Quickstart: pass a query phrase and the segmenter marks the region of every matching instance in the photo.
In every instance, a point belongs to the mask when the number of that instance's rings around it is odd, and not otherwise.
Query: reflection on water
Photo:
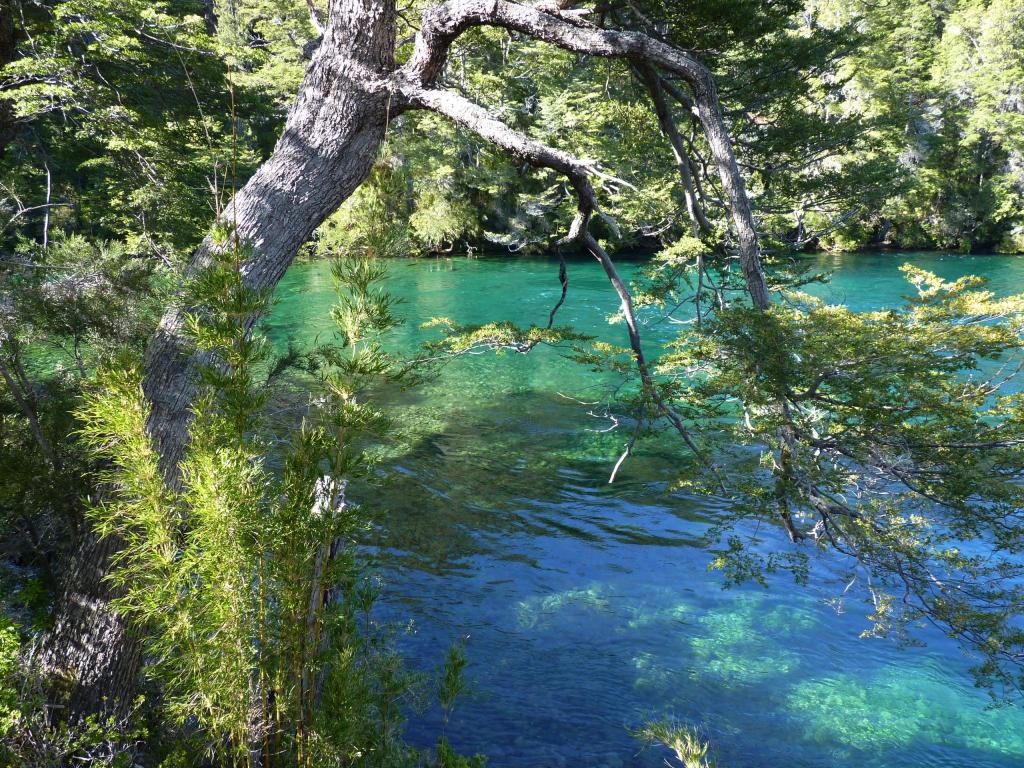
[[[607,476],[627,437],[577,403],[607,385],[562,358],[557,350],[539,349],[530,355],[473,356],[450,365],[439,378],[413,393],[395,393],[390,407],[403,432],[388,452],[375,484],[356,491],[363,505],[380,513],[378,540],[386,586],[383,611],[416,627],[401,643],[412,663],[430,670],[451,642],[468,634],[472,695],[459,702],[446,731],[460,751],[487,753],[493,766],[662,766],[664,753],[641,748],[627,733],[646,717],[669,713],[704,724],[728,768],[828,766],[965,766],[1012,768],[1024,766],[1024,714],[1018,709],[987,711],[985,695],[970,686],[969,659],[936,633],[921,632],[928,647],[901,651],[887,641],[859,639],[866,611],[857,601],[835,602],[844,589],[827,560],[815,563],[811,588],[780,579],[762,587],[723,590],[699,541],[719,512],[713,500],[669,492],[676,447],[670,442],[644,445],[609,487]],[[406,325],[398,342],[410,350],[424,338],[417,325],[442,314],[465,324],[500,319],[543,324],[559,293],[556,261],[486,258],[451,261],[451,270],[435,270],[430,261],[394,263],[390,289],[405,300]],[[289,335],[308,342],[329,327],[330,281],[327,264],[295,265],[282,283],[266,332],[280,345]],[[891,255],[821,257],[820,267],[837,271],[831,285],[814,288],[826,299],[864,309],[894,303],[909,290],[896,268],[906,259]],[[597,264],[570,263],[570,293],[558,321],[620,344],[623,330],[604,321],[617,307]],[[987,274],[998,293],[1024,289],[1024,258],[913,256],[911,260],[949,279],[971,273]],[[411,720],[412,739],[425,742],[442,729],[440,713],[429,709]],[[651,343],[669,338],[673,329],[651,325],[645,331]],[[791,547],[777,531],[760,531],[768,546]]]

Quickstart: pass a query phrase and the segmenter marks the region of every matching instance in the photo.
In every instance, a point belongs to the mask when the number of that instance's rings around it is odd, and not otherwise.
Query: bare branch
[[[459,35],[475,26],[495,26],[524,34],[567,50],[589,55],[625,59],[641,66],[655,67],[682,77],[693,90],[696,110],[702,124],[728,198],[739,241],[742,268],[754,306],[763,310],[770,306],[769,292],[761,264],[759,247],[753,217],[719,103],[716,86],[708,69],[681,50],[641,33],[605,30],[545,12],[540,8],[501,0],[453,0],[426,10],[411,58],[399,73],[399,78],[410,85],[428,89],[432,87],[445,62],[450,46]]]
[[[696,237],[702,232],[709,232],[714,229],[707,218],[695,192],[688,159],[683,138],[673,117],[664,96],[661,79],[651,66],[634,66],[634,71],[645,87],[650,95],[661,130],[669,141],[673,151],[682,184],[688,213],[691,223],[692,234]]]
[[[589,222],[598,209],[598,202],[590,177],[592,166],[565,153],[547,146],[513,130],[478,105],[451,91],[421,87],[406,83],[402,95],[409,105],[434,111],[447,117],[535,167],[549,168],[566,175],[577,196],[578,210],[567,236],[559,242],[560,246],[577,241],[600,262],[620,299],[622,312],[627,326],[630,345],[645,392],[655,404],[659,413],[668,420],[695,454],[706,462],[703,452],[695,442],[684,422],[659,393],[645,355],[631,295],[610,256],[589,231]]]
[[[307,0],[307,4],[310,16],[310,20],[319,35],[323,36],[326,30],[324,15],[322,11],[317,4],[315,0]]]

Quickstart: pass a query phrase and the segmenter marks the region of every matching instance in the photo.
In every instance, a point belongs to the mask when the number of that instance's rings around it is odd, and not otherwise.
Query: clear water
[[[365,506],[382,510],[379,539],[386,614],[413,627],[399,642],[413,666],[433,670],[451,642],[468,635],[470,695],[460,700],[446,727],[436,706],[412,715],[410,739],[426,747],[443,729],[459,751],[487,753],[493,766],[663,766],[665,750],[641,748],[628,732],[647,717],[667,714],[705,726],[724,768],[856,766],[860,768],[918,766],[1024,767],[1024,713],[1019,709],[986,710],[987,696],[971,686],[968,657],[935,632],[921,631],[926,647],[901,651],[888,641],[860,639],[866,608],[856,600],[834,603],[843,590],[834,561],[820,557],[812,587],[801,588],[781,578],[770,586],[724,590],[698,540],[719,511],[710,500],[667,491],[678,447],[670,442],[649,444],[625,465],[614,486],[606,480],[626,438],[578,404],[606,385],[548,348],[526,355],[476,355],[449,365],[440,378],[414,393],[396,394],[392,407],[405,432],[382,466],[380,487],[362,490]],[[554,260],[487,257],[395,262],[389,289],[405,300],[401,343],[410,349],[425,337],[418,324],[441,314],[466,323],[499,320],[544,324],[559,291]],[[832,283],[817,292],[860,309],[893,304],[910,291],[896,267],[908,260],[949,277],[980,272],[998,293],[1024,290],[1024,258],[878,254],[821,258],[820,266],[836,271]],[[329,328],[327,312],[333,297],[327,264],[293,266],[283,282],[266,330],[277,344],[289,336],[308,342]],[[596,263],[570,263],[571,293],[558,321],[622,344],[623,328],[605,323],[617,303]],[[672,327],[650,326],[645,333],[651,343],[671,336]],[[776,546],[791,546],[780,534]]]

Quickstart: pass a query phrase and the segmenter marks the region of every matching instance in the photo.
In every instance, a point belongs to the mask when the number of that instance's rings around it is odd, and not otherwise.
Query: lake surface
[[[661,748],[643,749],[628,733],[646,719],[666,715],[701,725],[714,745],[722,768],[1024,767],[1024,709],[986,710],[987,695],[972,686],[967,659],[955,644],[928,630],[917,635],[927,646],[900,651],[891,641],[861,638],[867,607],[844,593],[840,562],[818,557],[810,588],[777,578],[767,590],[756,586],[725,590],[700,539],[720,512],[713,500],[669,491],[680,447],[671,439],[642,446],[610,486],[608,476],[628,436],[576,401],[597,401],[608,385],[549,348],[532,353],[470,356],[448,365],[440,377],[412,393],[395,394],[392,413],[405,431],[382,464],[379,487],[355,492],[368,509],[381,510],[378,542],[384,588],[382,615],[412,627],[398,641],[412,666],[432,671],[452,642],[467,636],[469,694],[460,699],[446,727],[436,706],[413,714],[408,731],[413,742],[426,747],[444,730],[458,751],[489,754],[491,766],[658,766],[669,754]],[[387,287],[405,300],[399,343],[410,350],[429,336],[417,326],[434,316],[448,316],[463,324],[503,320],[543,325],[559,293],[556,260],[487,257],[394,262]],[[814,288],[819,295],[860,309],[893,305],[911,290],[897,269],[906,260],[950,278],[972,273],[986,275],[997,293],[1024,291],[1024,257],[876,254],[820,257],[821,269],[836,270],[831,285]],[[332,287],[327,263],[295,264],[278,288],[278,303],[264,328],[277,345],[290,336],[307,343],[328,330]],[[606,323],[618,304],[597,263],[570,262],[570,292],[557,321],[624,346],[624,328]],[[651,324],[645,331],[649,346],[673,336],[672,326]],[[791,546],[782,534],[760,532],[780,549]]]

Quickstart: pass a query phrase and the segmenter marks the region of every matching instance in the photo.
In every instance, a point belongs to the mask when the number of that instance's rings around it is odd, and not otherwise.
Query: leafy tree
[[[739,535],[728,538],[720,562],[736,580],[781,567],[803,576],[809,540],[849,556],[852,570],[870,576],[877,630],[900,632],[917,620],[930,620],[983,651],[982,677],[1011,686],[1019,649],[1013,558],[1019,551],[1019,406],[978,361],[1017,354],[1019,300],[995,301],[971,281],[951,284],[911,272],[920,295],[893,313],[861,314],[819,305],[793,292],[810,279],[786,254],[807,247],[849,248],[868,244],[1020,250],[1022,233],[1021,8],[1012,0],[845,2],[822,0],[496,4],[413,2],[400,15],[394,3],[234,0],[172,2],[38,0],[0,3],[0,179],[5,219],[0,282],[0,526],[17,534],[18,557],[54,587],[49,565],[67,537],[88,542],[79,499],[94,490],[71,405],[112,347],[140,347],[155,325],[153,297],[178,292],[176,272],[189,260],[190,291],[178,294],[150,342],[143,377],[131,366],[108,373],[82,413],[111,461],[105,479],[130,491],[95,512],[107,529],[133,541],[152,568],[122,552],[124,608],[149,621],[176,722],[197,705],[209,743],[237,758],[262,738],[270,696],[289,724],[279,735],[301,762],[321,759],[323,725],[309,707],[310,681],[330,665],[292,636],[314,582],[328,582],[295,553],[336,530],[311,512],[325,470],[329,497],[362,460],[358,446],[386,421],[360,398],[368,381],[394,373],[374,335],[394,320],[375,295],[376,265],[339,267],[338,277],[355,288],[338,310],[342,345],[315,357],[327,399],[286,452],[269,442],[260,414],[268,362],[249,331],[273,286],[300,249],[365,258],[441,251],[487,241],[520,250],[576,247],[599,259],[621,301],[630,348],[591,345],[581,358],[638,377],[630,398],[639,436],[668,423],[688,446],[686,481],[732,497],[739,521],[771,514],[801,546],[759,561]],[[609,254],[637,245],[665,247],[635,299],[675,313],[696,306],[694,330],[656,364],[645,350],[631,295]],[[526,351],[538,344],[585,340],[550,326],[521,330],[501,322],[450,331],[435,351],[454,354],[481,347]],[[64,621],[63,610],[102,604],[91,596],[57,605],[58,628],[99,624],[99,643],[58,640],[103,681],[99,661],[121,658],[101,609],[80,622]],[[400,689],[402,676],[385,663],[390,682],[343,675],[332,700],[340,713],[358,692]],[[215,660],[208,635],[168,623],[174,618],[223,627],[236,652]],[[15,609],[39,626],[39,601],[21,588]],[[391,733],[391,703],[360,724]],[[721,483],[718,456],[746,470],[739,482]],[[239,609],[228,616],[203,602],[207,594]],[[271,601],[254,585],[271,586],[287,599]],[[349,637],[344,617],[324,635]],[[133,593],[129,573],[152,590]],[[337,529],[356,524],[347,506]],[[216,218],[220,236],[203,240]]]
[[[28,7],[18,57],[4,69],[4,86],[22,129],[8,152],[4,182],[8,206],[15,217],[31,216],[26,232],[46,243],[49,228],[103,237],[122,237],[149,249],[158,257],[172,262],[179,250],[193,244],[215,213],[210,200],[224,201],[231,191],[225,180],[234,166],[253,162],[243,142],[238,160],[231,160],[232,128],[222,116],[229,112],[226,67],[203,20],[201,3],[103,2],[99,0],[70,0]]]
[[[61,578],[55,563],[88,528],[83,518],[82,499],[94,490],[88,477],[90,460],[77,438],[72,410],[81,387],[95,372],[101,360],[115,348],[141,349],[154,317],[157,278],[152,263],[118,243],[92,243],[77,235],[54,242],[46,248],[26,246],[0,262],[0,528],[6,541],[5,562],[17,567],[0,571],[0,580],[12,593],[11,607],[27,611],[24,623],[37,628],[46,624],[47,605]]]
[[[850,52],[842,64],[850,79],[847,88],[851,108],[873,119],[881,153],[898,169],[902,182],[878,209],[884,240],[908,247],[973,248],[999,246],[1009,251],[1019,250],[1014,243],[1019,231],[1022,188],[1020,130],[1006,130],[1013,124],[1019,129],[1019,87],[1020,57],[1012,47],[1021,27],[1019,3],[965,1],[937,5],[900,0],[886,3],[814,3],[824,25],[855,24],[865,32],[865,44]]]
[[[834,551],[848,567],[851,585],[860,582],[873,607],[871,633],[913,641],[912,627],[923,620],[932,623],[979,655],[978,680],[1009,696],[1019,690],[1022,635],[1017,622],[1024,607],[1019,554],[1024,546],[1022,479],[1024,475],[1024,424],[1021,394],[1006,384],[1021,366],[1024,295],[998,299],[973,276],[948,283],[920,269],[903,268],[915,292],[902,308],[860,313],[792,291],[785,302],[761,310],[736,301],[707,314],[702,325],[682,334],[658,361],[660,394],[685,418],[697,447],[685,460],[679,483],[728,499],[731,512],[710,535],[711,546],[722,543],[715,562],[731,583],[763,579],[767,572],[788,571],[805,583],[813,550]],[[795,546],[765,553],[748,521],[777,520]],[[653,265],[654,277],[675,285],[674,262],[666,257]],[[667,293],[648,293],[664,304]]]
[[[392,313],[393,300],[376,286],[386,272],[381,262],[358,257],[334,263],[340,294],[335,313],[338,343],[318,349],[316,370],[325,393],[280,452],[276,471],[267,457],[278,455],[257,428],[269,393],[258,376],[265,353],[263,339],[248,334],[244,318],[266,306],[266,294],[246,288],[237,272],[237,255],[231,250],[191,281],[192,302],[204,309],[188,319],[197,348],[210,355],[187,456],[181,466],[181,491],[167,488],[145,426],[147,408],[138,366],[122,362],[102,372],[79,412],[86,443],[110,462],[101,480],[117,494],[89,511],[102,534],[118,536],[128,544],[117,557],[112,575],[123,592],[117,606],[145,630],[152,674],[162,683],[161,705],[167,719],[196,750],[208,751],[226,764],[410,765],[415,755],[401,740],[401,703],[416,679],[404,671],[383,630],[372,619],[373,589],[353,542],[365,523],[346,491],[349,482],[369,469],[366,447],[388,431],[385,415],[367,399],[375,386],[405,375],[381,346],[380,337],[400,322]],[[459,666],[446,675],[448,707],[461,684]]]

